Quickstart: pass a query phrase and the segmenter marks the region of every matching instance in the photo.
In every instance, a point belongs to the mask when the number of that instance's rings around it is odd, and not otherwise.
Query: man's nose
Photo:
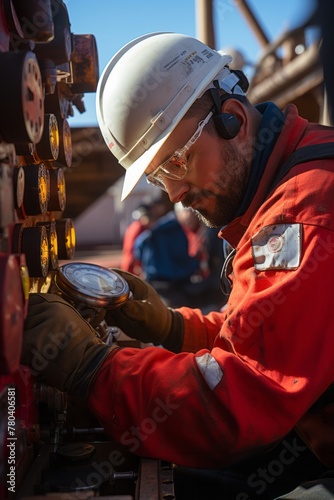
[[[184,181],[183,179],[179,180],[175,180],[164,177],[164,183],[171,202],[173,203],[177,203],[181,201],[186,193],[188,193],[189,189],[189,184]]]

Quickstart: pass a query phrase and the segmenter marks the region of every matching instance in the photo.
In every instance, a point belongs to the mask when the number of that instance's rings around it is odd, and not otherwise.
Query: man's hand
[[[175,352],[179,352],[182,346],[184,330],[183,319],[181,313],[165,306],[160,297],[151,285],[134,275],[119,269],[112,270],[121,275],[128,283],[133,296],[119,309],[108,311],[106,316],[106,320],[108,324],[117,326],[122,329],[124,333],[143,342],[148,342],[157,345],[161,344],[165,347]]]
[[[30,365],[33,373],[43,375],[47,384],[60,390],[83,397],[88,396],[89,388],[97,371],[112,349],[99,339],[95,331],[80,315],[71,305],[55,294],[36,294],[30,294],[28,312],[25,324],[21,362]]]

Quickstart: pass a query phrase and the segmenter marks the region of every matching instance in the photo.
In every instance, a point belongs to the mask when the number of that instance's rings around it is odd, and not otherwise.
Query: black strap
[[[303,163],[317,159],[334,158],[334,142],[327,142],[329,143],[318,144],[306,146],[299,149],[294,152],[282,166],[271,187],[271,191],[279,183],[290,170],[291,168],[300,163]]]
[[[233,270],[232,265],[234,257],[235,257],[236,251],[235,249],[232,249],[225,258],[221,271],[220,278],[220,287],[223,294],[227,297],[229,296],[232,288],[232,283],[229,277]]]

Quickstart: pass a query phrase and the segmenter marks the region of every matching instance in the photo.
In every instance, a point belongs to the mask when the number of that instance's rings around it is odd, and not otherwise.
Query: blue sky
[[[101,74],[108,61],[121,47],[131,40],[143,34],[158,31],[171,31],[196,36],[196,0],[94,0],[65,0],[68,9],[71,25],[71,31],[75,34],[93,34],[96,39],[99,57],[99,70]],[[214,10],[216,45],[217,50],[232,47],[242,52],[244,59],[253,63],[260,57],[262,48],[238,7],[234,4],[234,0],[214,0]],[[284,31],[300,24],[312,9],[313,0],[247,0],[249,4],[269,39],[273,40]],[[95,109],[95,94],[85,94],[84,100],[86,109],[85,113],[81,114],[75,109],[75,116],[69,118],[70,127],[97,125]]]

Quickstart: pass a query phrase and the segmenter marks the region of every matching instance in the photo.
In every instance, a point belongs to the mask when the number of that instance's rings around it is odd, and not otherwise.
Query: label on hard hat
[[[189,74],[193,71],[195,66],[204,64],[210,59],[214,56],[213,52],[207,49],[206,49],[199,53],[193,50],[189,55],[188,51],[184,50],[178,55],[174,57],[166,63],[164,64],[163,69],[166,71],[168,71],[177,64],[180,63],[185,65],[187,69],[186,68],[186,73]]]

